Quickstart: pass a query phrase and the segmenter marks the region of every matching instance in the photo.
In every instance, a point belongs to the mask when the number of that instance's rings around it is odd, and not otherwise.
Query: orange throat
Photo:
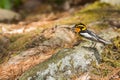
[[[80,32],[80,28],[75,28],[75,32],[78,33]]]

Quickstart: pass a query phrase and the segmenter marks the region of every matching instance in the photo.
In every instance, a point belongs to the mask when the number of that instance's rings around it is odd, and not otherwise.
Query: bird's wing
[[[80,33],[82,36],[92,40],[100,42],[104,44],[113,44],[109,41],[107,41],[103,39],[97,35],[93,32],[88,30],[85,31]]]

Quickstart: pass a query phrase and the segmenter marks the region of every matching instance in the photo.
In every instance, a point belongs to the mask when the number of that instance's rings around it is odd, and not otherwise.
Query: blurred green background
[[[0,0],[0,8],[7,9],[12,9],[19,6],[21,4],[21,0]]]

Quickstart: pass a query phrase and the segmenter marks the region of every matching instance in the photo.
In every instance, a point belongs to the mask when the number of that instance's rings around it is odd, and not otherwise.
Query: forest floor
[[[68,34],[70,38],[65,39],[69,41],[61,43],[56,41],[53,45],[54,42],[52,38],[51,42],[48,41],[47,45],[49,43],[48,47],[43,46],[45,43],[43,43],[44,41],[50,40],[53,35],[52,31],[54,31],[54,27],[56,26],[60,27],[65,25],[69,26],[80,22],[87,24],[88,28],[101,35],[104,30],[106,33],[104,37],[106,39],[111,39],[113,43],[113,45],[109,45],[105,47],[104,51],[102,53],[102,62],[97,66],[93,63],[94,68],[95,69],[90,72],[92,72],[90,75],[90,79],[99,80],[115,80],[120,79],[120,35],[119,37],[120,31],[120,8],[118,7],[112,6],[108,4],[97,2],[81,7],[70,9],[69,11],[57,12],[45,13],[47,14],[33,13],[29,14],[25,19],[17,23],[8,24],[4,23],[0,23],[1,32],[0,37],[0,80],[13,80],[17,78],[21,75],[26,71],[34,66],[43,62],[49,58],[61,49],[66,48],[72,48],[74,43],[77,41],[76,38],[73,33],[69,32],[65,34]],[[78,75],[74,75],[73,80],[81,80],[79,76]],[[59,30],[64,31],[64,29],[58,28]],[[107,33],[108,32],[108,34],[111,33],[111,35],[107,35]],[[42,36],[40,40],[39,36]],[[110,30],[108,31],[107,31],[105,30]],[[65,36],[60,36],[63,37]]]

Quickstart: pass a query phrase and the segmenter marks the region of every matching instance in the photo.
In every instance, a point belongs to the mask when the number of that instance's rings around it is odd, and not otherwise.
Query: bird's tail
[[[101,39],[98,40],[104,44],[112,44],[112,42],[111,41],[107,41],[103,39],[99,38]]]

